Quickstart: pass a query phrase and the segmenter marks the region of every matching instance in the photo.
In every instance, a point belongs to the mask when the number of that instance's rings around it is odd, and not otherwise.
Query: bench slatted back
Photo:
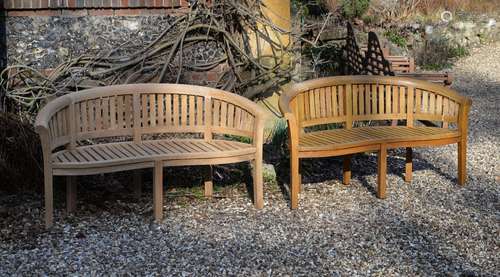
[[[291,107],[296,115],[302,127],[307,127],[320,124],[324,122],[333,123],[340,123],[346,121],[345,96],[346,98],[346,86],[342,85],[337,86],[325,86],[303,91],[297,95],[297,97],[292,100]]]
[[[166,93],[141,93],[138,101],[140,102],[139,106],[140,112],[139,111],[140,133],[170,132],[173,133],[183,132],[204,133],[205,119],[203,111],[205,104],[205,97],[198,95],[194,95],[186,94],[181,92],[177,93]]]
[[[458,122],[459,110],[460,102],[448,97],[441,95],[427,89],[417,88],[415,90],[415,114],[414,118],[418,120],[439,121],[443,122],[443,126],[447,127],[450,123],[454,123]]]
[[[246,110],[230,102],[215,98],[212,101],[212,133],[229,134],[243,136],[251,136],[253,129],[255,117],[250,113]]]
[[[48,123],[49,127],[49,138],[52,143],[51,147],[54,148],[69,143],[71,139],[69,121],[69,107],[63,107],[54,113]]]
[[[406,119],[407,88],[406,86],[394,85],[381,83],[379,84],[354,84],[350,85],[352,93],[352,120],[356,121],[398,119]]]
[[[97,88],[69,94],[61,97],[50,103],[52,112],[49,116],[49,132],[52,149],[67,145],[74,147],[78,141],[89,139],[122,136],[131,136],[137,142],[142,141],[142,134],[165,133],[198,133],[203,134],[205,140],[211,140],[214,134],[224,134],[241,136],[253,138],[255,127],[257,121],[255,111],[252,102],[239,96],[214,89],[188,85],[150,84],[138,84]]]
[[[105,134],[112,136],[125,135],[132,135],[135,122],[133,118],[133,94],[124,94],[122,95],[112,95],[86,99],[79,99],[74,103],[75,111],[76,133],[76,140],[81,140],[99,137]]]
[[[290,99],[289,106],[296,118],[300,128],[333,123],[345,123],[345,128],[352,128],[354,122],[359,121],[388,120],[406,120],[406,126],[414,126],[415,120],[424,120],[441,122],[444,128],[449,128],[449,124],[458,122],[460,104],[465,103],[466,98],[447,88],[434,84],[414,79],[385,76],[339,76],[308,81],[294,85],[285,94]]]

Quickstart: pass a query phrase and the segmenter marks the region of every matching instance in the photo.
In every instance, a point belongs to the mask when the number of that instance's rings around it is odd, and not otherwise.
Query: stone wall
[[[71,1],[67,0],[59,1],[17,1],[12,0],[4,2],[7,14],[4,20],[6,46],[4,50],[8,65],[19,64],[25,64],[33,67],[43,72],[48,72],[62,62],[86,53],[97,54],[113,50],[124,55],[140,48],[152,41],[181,14],[186,12],[189,5],[189,1],[169,0],[141,1],[132,0],[124,1]],[[220,48],[212,42],[202,43],[184,51],[183,60],[184,64],[203,64],[218,58],[222,53]],[[204,72],[186,69],[182,73],[180,82],[214,86],[226,66],[222,65]],[[178,56],[174,62],[180,60]]]
[[[53,68],[70,57],[76,57],[85,53],[95,53],[117,49],[134,49],[144,45],[160,34],[162,30],[175,19],[171,16],[83,16],[79,17],[65,16],[52,16],[34,17],[16,16],[7,18],[7,51],[9,64],[14,64],[20,62],[39,69]]]

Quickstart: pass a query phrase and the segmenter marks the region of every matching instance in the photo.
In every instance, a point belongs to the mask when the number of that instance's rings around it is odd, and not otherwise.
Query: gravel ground
[[[388,199],[379,201],[374,195],[376,179],[376,155],[359,155],[353,160],[353,184],[345,187],[339,182],[341,162],[335,158],[306,162],[305,186],[298,211],[291,211],[283,194],[277,186],[266,185],[266,207],[260,211],[253,209],[244,185],[223,187],[214,200],[204,200],[191,194],[166,199],[165,221],[161,225],[152,224],[150,184],[142,198],[137,201],[128,196],[119,179],[104,178],[103,183],[114,183],[98,190],[82,186],[77,216],[65,216],[63,189],[58,189],[56,227],[47,232],[41,228],[40,197],[32,195],[0,195],[0,275],[64,275],[78,273],[84,275],[108,274],[205,276],[214,275],[289,275],[302,276],[325,275],[428,275],[489,276],[500,275],[499,239],[500,145],[498,108],[500,104],[500,44],[481,48],[456,64],[454,88],[474,100],[470,116],[470,127],[467,187],[460,188],[456,183],[456,146],[415,150],[414,181],[408,185],[401,179],[404,168],[403,151],[392,151],[389,158]],[[280,175],[288,168],[277,164]]]

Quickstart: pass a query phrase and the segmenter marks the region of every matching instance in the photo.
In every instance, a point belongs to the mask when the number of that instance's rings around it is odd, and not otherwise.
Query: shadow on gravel
[[[317,183],[328,182],[334,180],[342,181],[342,157],[334,157],[330,158],[306,159],[301,160],[300,167],[303,183]],[[366,190],[376,196],[377,153],[371,153],[369,154],[359,154],[353,155],[351,162],[352,179],[358,179]],[[387,170],[387,174],[396,175],[401,178],[404,178],[404,170],[405,165],[404,150],[395,149],[389,151],[387,160],[388,164]],[[413,165],[413,172],[423,170],[430,170],[435,172],[451,182],[456,183],[457,177],[443,171],[438,167],[422,158],[419,154],[414,152]],[[290,180],[289,160],[283,160],[279,163],[274,163],[277,173],[278,183],[286,199],[288,199],[288,188]],[[369,177],[375,177],[375,181],[374,179]]]

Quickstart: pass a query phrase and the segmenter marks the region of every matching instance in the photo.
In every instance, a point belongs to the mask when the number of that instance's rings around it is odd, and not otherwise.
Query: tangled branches
[[[271,22],[263,10],[263,5],[260,0],[220,0],[207,5],[204,1],[194,1],[189,12],[176,18],[172,24],[165,26],[161,34],[142,48],[124,54],[119,48],[96,55],[85,54],[67,61],[59,65],[47,76],[33,68],[25,65],[14,65],[7,68],[2,72],[0,81],[8,99],[17,111],[32,114],[36,113],[44,99],[91,87],[118,84],[153,82],[180,82],[184,71],[206,71],[223,64],[228,65],[216,83],[216,87],[235,92],[250,99],[262,97],[289,80],[291,72],[291,46],[279,39],[288,33]],[[209,42],[215,44],[222,54],[212,61],[197,64],[187,63],[183,60],[186,50],[199,44]],[[270,51],[263,53],[263,43]]]

